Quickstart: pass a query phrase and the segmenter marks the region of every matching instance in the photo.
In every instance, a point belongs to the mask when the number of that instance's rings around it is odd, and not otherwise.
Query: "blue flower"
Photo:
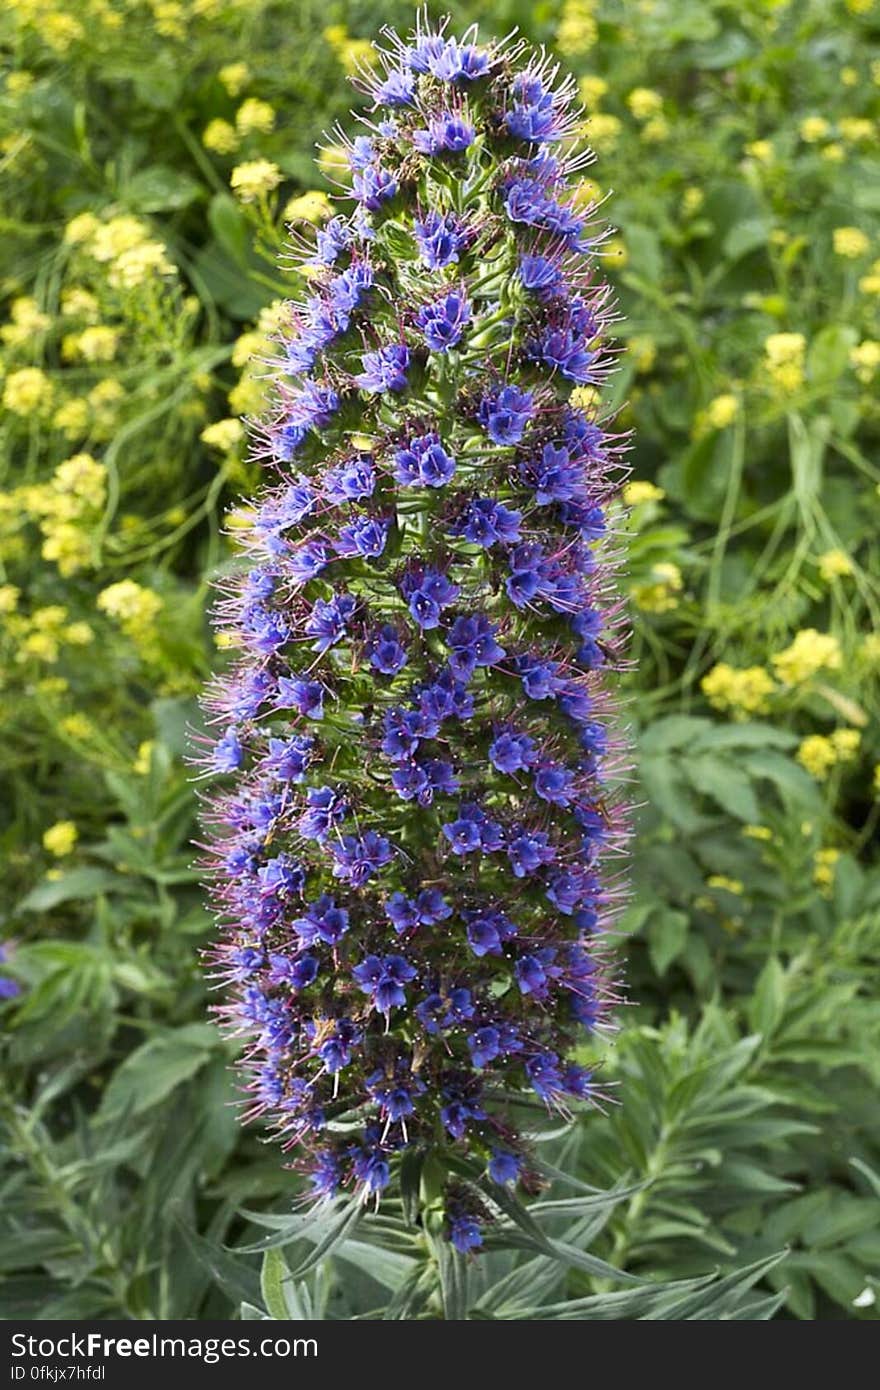
[[[304,584],[318,575],[333,560],[333,554],[329,543],[321,538],[304,543],[290,554],[287,566],[288,575],[299,584]]]
[[[414,147],[422,154],[434,155],[446,152],[462,152],[473,143],[475,136],[474,127],[468,122],[455,115],[447,114],[433,117],[426,129],[415,129],[411,136]]]
[[[460,252],[465,244],[465,238],[455,214],[449,213],[442,214],[430,209],[421,219],[416,219],[413,224],[413,231],[422,262],[428,268],[433,270],[442,269],[449,265],[458,261]]]
[[[384,202],[392,198],[398,190],[398,182],[391,173],[378,165],[369,165],[355,170],[352,181],[353,196],[369,211],[378,211]]]
[[[375,488],[376,476],[372,458],[368,456],[361,456],[348,461],[337,468],[329,470],[323,477],[323,492],[328,501],[338,503],[361,500],[371,496]]]
[[[433,352],[445,352],[459,342],[466,326],[471,318],[471,310],[465,295],[456,291],[450,291],[441,298],[421,308],[416,317],[416,323],[423,333],[426,344]]]
[[[521,440],[526,427],[533,414],[533,398],[531,393],[522,391],[516,385],[508,385],[496,389],[482,398],[476,415],[493,442],[500,445],[515,444]]]
[[[234,729],[229,729],[215,745],[211,752],[211,766],[213,770],[222,773],[233,772],[241,766],[244,754],[243,746],[238,738]]]
[[[268,752],[261,762],[261,768],[271,773],[281,781],[299,782],[303,780],[314,744],[314,739],[309,736],[295,735],[287,740],[270,737],[268,741]]]
[[[349,914],[347,910],[337,906],[332,896],[323,893],[316,901],[307,905],[305,915],[293,922],[292,926],[297,933],[301,944],[306,947],[313,946],[317,940],[331,946],[336,946],[349,929]]]
[[[405,596],[408,600],[409,611],[421,629],[431,629],[439,626],[443,609],[451,604],[459,594],[459,587],[452,583],[441,572],[428,570],[419,575],[408,575],[402,587]]]
[[[490,499],[475,498],[468,505],[463,516],[454,529],[453,534],[460,535],[470,543],[488,548],[496,543],[512,544],[520,539],[519,530],[522,520],[522,513]]]
[[[535,501],[540,507],[556,501],[567,501],[582,494],[584,486],[583,465],[571,459],[567,447],[546,443],[539,459],[532,459],[520,464],[521,475],[535,488]]]
[[[405,985],[416,977],[416,969],[400,955],[392,954],[381,957],[371,954],[358,966],[352,970],[352,975],[363,993],[369,995],[373,1006],[377,1011],[387,1015],[392,1008],[403,1006],[406,1001]]]
[[[403,391],[407,385],[407,373],[410,357],[409,351],[405,344],[397,343],[362,355],[363,372],[354,378],[356,386],[371,394],[380,394],[386,391]]]
[[[516,927],[504,913],[494,910],[486,910],[478,912],[468,912],[463,915],[466,925],[466,932],[468,943],[474,955],[479,958],[487,955],[502,956],[504,944],[514,939],[516,935]]]
[[[321,653],[326,651],[344,636],[349,622],[357,606],[357,600],[350,594],[339,594],[329,601],[317,599],[305,624],[304,630],[306,634],[317,638],[311,649]]]
[[[404,106],[413,104],[415,93],[415,83],[411,73],[398,69],[392,69],[375,89],[374,94],[377,103],[392,106]]]
[[[595,351],[586,348],[583,339],[571,329],[559,329],[551,328],[544,333],[535,345],[533,351],[551,369],[560,371],[562,375],[579,384],[590,383],[596,379],[592,369],[598,355]]]
[[[498,771],[511,774],[529,768],[534,761],[536,754],[535,742],[527,735],[509,730],[504,730],[496,736],[489,748],[489,759]]]
[[[435,488],[445,485],[455,473],[455,460],[446,452],[435,432],[411,440],[408,446],[396,451],[394,455],[396,481],[404,485],[418,485]]]
[[[303,838],[321,841],[325,840],[333,828],[345,818],[348,807],[344,799],[333,787],[309,787],[306,794],[307,810],[299,819],[298,828]]]
[[[537,771],[535,777],[535,790],[538,796],[551,803],[565,807],[571,804],[573,792],[573,773],[569,770],[556,764],[547,764]]]
[[[450,1215],[449,1226],[449,1239],[456,1250],[462,1254],[466,1254],[470,1251],[481,1247],[483,1243],[481,1231],[478,1223],[473,1216],[465,1214]]]
[[[440,80],[450,82],[461,80],[472,81],[487,74],[489,67],[488,55],[472,44],[461,44],[454,39],[445,40],[441,35],[421,36],[414,47],[409,50],[408,60],[412,69],[418,72],[429,72]]]
[[[551,258],[538,254],[524,254],[519,257],[518,274],[524,288],[535,293],[541,298],[550,297],[562,288],[563,282],[559,267]]]
[[[387,675],[394,675],[407,664],[407,654],[399,639],[397,631],[392,625],[386,624],[372,634],[366,646],[371,665],[381,673]]]
[[[391,861],[393,854],[388,840],[373,830],[368,830],[360,836],[346,836],[332,845],[331,849],[334,859],[333,875],[349,882],[354,888],[360,886]]]
[[[495,640],[496,629],[482,613],[470,617],[464,616],[457,618],[447,633],[446,642],[450,650],[449,665],[457,679],[467,682],[476,668],[494,665],[504,657],[505,651]]]
[[[545,865],[554,861],[556,857],[556,851],[549,841],[547,833],[542,831],[527,831],[523,830],[510,841],[507,851],[511,866],[516,877],[521,878],[533,874]]]
[[[334,543],[334,547],[339,555],[346,557],[376,558],[382,554],[385,548],[390,527],[390,519],[364,516],[342,526]]]
[[[492,1181],[500,1185],[517,1182],[523,1166],[523,1161],[521,1157],[503,1149],[493,1148],[491,1157],[488,1166],[488,1174]]]
[[[320,682],[312,681],[297,677],[279,677],[275,705],[276,709],[292,708],[309,718],[319,720],[323,717],[323,706],[324,688]]]

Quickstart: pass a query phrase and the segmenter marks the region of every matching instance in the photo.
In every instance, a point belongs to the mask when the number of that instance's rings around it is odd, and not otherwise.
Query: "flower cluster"
[[[209,874],[226,933],[212,954],[215,970],[231,991],[222,1013],[246,1041],[252,1116],[267,1113],[322,1195],[346,1186],[371,1197],[388,1185],[400,1152],[465,1155],[499,1185],[528,1177],[529,1153],[516,1125],[516,1097],[532,1095],[557,1113],[595,1094],[595,1079],[571,1054],[605,1021],[615,990],[605,939],[624,886],[606,865],[625,840],[625,810],[616,791],[626,756],[609,687],[623,656],[624,621],[616,591],[609,504],[623,480],[621,441],[598,414],[571,401],[577,384],[603,380],[610,296],[597,274],[595,210],[577,201],[572,85],[521,43],[480,46],[473,31],[458,41],[441,29],[390,40],[360,82],[374,109],[354,141],[334,133],[351,161],[351,210],[293,243],[308,268],[309,297],[290,308],[273,354],[274,408],[253,434],[271,476],[243,539],[251,558],[218,602],[218,622],[236,633],[241,660],[205,697],[215,739],[198,756],[223,781],[208,802]],[[488,1211],[458,1177],[447,1185],[447,1233],[460,1250],[476,1247]]]

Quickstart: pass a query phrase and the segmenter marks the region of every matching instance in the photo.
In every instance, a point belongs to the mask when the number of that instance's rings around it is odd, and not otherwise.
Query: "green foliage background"
[[[572,1243],[623,1270],[668,1281],[753,1266],[754,1301],[723,1305],[687,1287],[651,1310],[592,1266],[492,1254],[473,1271],[466,1305],[494,1317],[779,1317],[875,1319],[880,1261],[880,1072],[878,804],[878,405],[880,282],[880,7],[868,0],[472,0],[449,6],[458,20],[548,43],[581,78],[600,156],[594,172],[619,233],[607,266],[621,300],[628,351],[611,388],[634,435],[630,578],[635,635],[627,712],[638,738],[640,810],[633,901],[624,923],[630,999],[606,1065],[617,1103],[560,1140],[554,1162],[587,1186],[618,1191],[591,1214],[555,1187],[535,1219]],[[299,1281],[275,1252],[264,1266],[220,1249],[255,1242],[255,1213],[288,1213],[297,1181],[231,1109],[230,1050],[210,1024],[198,953],[211,931],[191,866],[195,800],[182,750],[201,682],[222,660],[204,621],[211,576],[234,561],[221,516],[257,485],[234,417],[258,408],[262,387],[252,356],[271,327],[272,305],[297,287],[275,266],[288,202],[331,186],[313,164],[314,143],[354,102],[344,71],[382,21],[408,26],[411,7],[392,0],[11,0],[0,23],[2,390],[0,529],[0,747],[5,925],[6,1026],[0,1299],[7,1317],[231,1317],[241,1303],[282,1316],[406,1315],[415,1249],[392,1226],[343,1242],[331,1261],[301,1260]],[[232,169],[261,159],[277,167],[278,187],[247,202],[230,190]]]

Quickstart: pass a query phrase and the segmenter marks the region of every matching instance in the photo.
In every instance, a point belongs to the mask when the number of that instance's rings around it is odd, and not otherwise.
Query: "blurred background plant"
[[[626,349],[613,389],[634,432],[629,586],[637,641],[629,713],[639,737],[641,810],[634,899],[625,922],[631,999],[606,1066],[616,1104],[576,1126],[553,1158],[575,1180],[617,1194],[580,1212],[565,1187],[542,1199],[539,1226],[577,1218],[567,1238],[624,1271],[669,1281],[748,1267],[725,1303],[689,1286],[645,1304],[598,1273],[529,1250],[466,1269],[454,1295],[477,1316],[876,1318],[880,1262],[877,969],[880,941],[878,672],[880,276],[880,7],[868,0],[468,0],[444,8],[497,34],[515,26],[553,47],[578,77],[614,232],[607,259],[624,310]],[[182,751],[204,675],[224,662],[204,621],[209,583],[235,552],[221,521],[258,483],[238,416],[259,410],[263,387],[258,356],[294,279],[276,268],[285,220],[328,217],[338,169],[331,148],[314,168],[314,144],[354,102],[346,80],[382,21],[408,27],[412,8],[395,0],[10,0],[0,21],[0,162],[3,172],[0,350],[0,754],[5,784],[0,827],[6,883],[0,989],[5,1028],[5,1161],[0,1296],[6,1316],[82,1317],[253,1316],[438,1316],[430,1289],[413,1281],[414,1236],[396,1216],[345,1238],[319,1263],[288,1214],[297,1181],[235,1118],[227,1048],[210,1024],[198,952],[212,932],[190,866],[195,802]],[[260,1288],[258,1254],[225,1255],[220,1246],[252,1247],[275,1220]]]

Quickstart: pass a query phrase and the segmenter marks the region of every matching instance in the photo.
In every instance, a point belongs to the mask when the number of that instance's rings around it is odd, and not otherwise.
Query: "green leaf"
[[[177,211],[185,208],[202,196],[202,185],[186,173],[164,165],[155,165],[134,174],[123,189],[123,197],[140,213],[153,213],[163,211]]]
[[[215,1028],[205,1024],[195,1023],[164,1032],[142,1044],[129,1055],[113,1075],[105,1091],[97,1116],[99,1122],[109,1123],[123,1115],[137,1116],[166,1098],[175,1088],[202,1068],[222,1044]]]
[[[650,958],[653,966],[658,975],[662,977],[672,962],[680,955],[685,945],[689,927],[689,918],[685,913],[668,908],[655,911],[650,920],[647,931]]]
[[[99,867],[84,866],[70,871],[57,880],[46,880],[34,888],[18,903],[17,911],[48,912],[65,902],[93,898],[104,893],[133,892],[136,886],[131,878]]]

